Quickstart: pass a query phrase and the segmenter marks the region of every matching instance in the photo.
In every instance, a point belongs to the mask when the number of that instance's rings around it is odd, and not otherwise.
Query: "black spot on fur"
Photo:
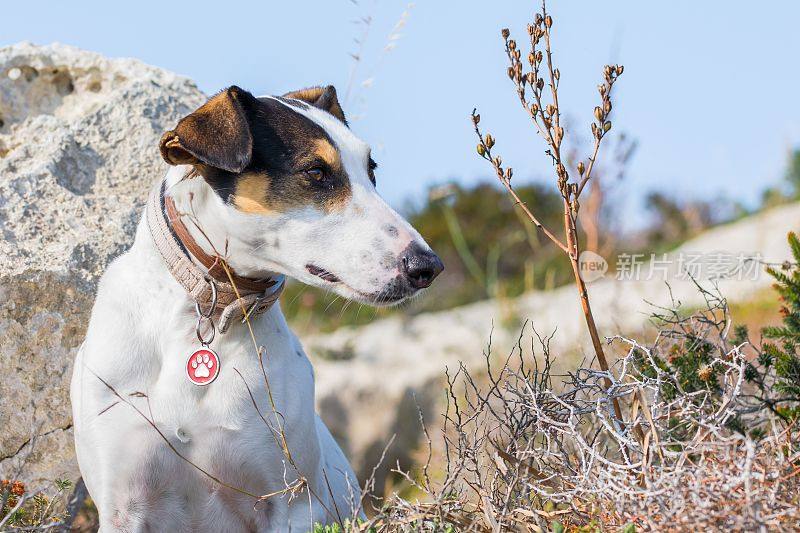
[[[387,252],[382,255],[380,262],[380,266],[387,270],[391,270],[397,266],[397,257],[390,252]]]
[[[399,232],[396,226],[389,224],[385,224],[382,228],[385,233],[391,237],[394,238],[398,237]]]
[[[375,187],[376,183],[375,170],[377,169],[378,165],[370,155],[368,162],[368,171],[369,179]]]
[[[269,522],[271,522],[275,511],[273,502],[268,500],[263,500],[256,503],[254,510]],[[256,533],[260,530],[255,520],[251,519],[247,525],[248,529],[248,533]]]

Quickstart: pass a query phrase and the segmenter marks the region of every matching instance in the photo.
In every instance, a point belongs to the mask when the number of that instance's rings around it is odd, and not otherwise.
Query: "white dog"
[[[71,387],[77,457],[87,488],[98,509],[102,531],[308,531],[316,523],[331,523],[350,517],[360,498],[357,482],[347,460],[314,409],[314,370],[276,304],[285,275],[361,302],[382,306],[400,302],[428,286],[444,267],[417,232],[377,195],[370,148],[350,132],[333,87],[305,89],[280,97],[256,97],[236,86],[216,95],[163,136],[159,148],[172,168],[152,193],[131,249],[112,263],[101,279],[86,338],[76,361]]]

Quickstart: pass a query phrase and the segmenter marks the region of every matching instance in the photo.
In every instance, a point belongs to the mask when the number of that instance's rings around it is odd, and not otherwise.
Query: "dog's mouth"
[[[391,306],[396,305],[413,296],[419,293],[419,290],[412,287],[399,276],[386,284],[381,290],[368,296],[369,299],[373,305],[382,306]]]
[[[420,291],[412,288],[399,277],[391,281],[380,290],[372,293],[366,293],[351,287],[345,283],[337,276],[331,272],[319,266],[309,263],[305,267],[309,273],[321,279],[330,283],[339,283],[345,288],[353,293],[357,299],[372,305],[383,306],[390,306],[395,305]]]
[[[307,271],[311,274],[331,283],[336,283],[341,281],[336,275],[324,269],[313,264],[308,263],[305,267]]]

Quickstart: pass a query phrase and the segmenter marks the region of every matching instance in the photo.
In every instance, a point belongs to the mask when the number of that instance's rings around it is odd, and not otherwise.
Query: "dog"
[[[158,531],[308,531],[318,524],[336,523],[359,513],[360,488],[348,461],[315,410],[313,367],[276,303],[286,276],[356,301],[377,306],[397,304],[427,288],[445,267],[416,230],[383,201],[376,190],[376,165],[367,144],[352,134],[333,86],[309,88],[279,96],[257,97],[234,85],[217,94],[163,135],[159,148],[170,169],[153,190],[130,249],[110,263],[100,281],[87,333],[76,359],[71,386],[76,454],[84,482],[99,512],[100,531]]]

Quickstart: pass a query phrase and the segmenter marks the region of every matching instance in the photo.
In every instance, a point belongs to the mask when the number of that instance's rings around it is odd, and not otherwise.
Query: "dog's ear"
[[[347,122],[344,113],[338,100],[336,89],[331,85],[323,87],[313,87],[290,92],[284,95],[284,97],[296,99],[303,101],[323,110],[328,112],[340,120],[347,126]]]
[[[241,172],[251,162],[253,141],[245,109],[254,98],[252,94],[236,86],[232,86],[217,94],[194,112],[181,119],[175,129],[167,132],[162,136],[159,147],[163,158],[169,165],[192,164],[204,164],[231,172]]]

